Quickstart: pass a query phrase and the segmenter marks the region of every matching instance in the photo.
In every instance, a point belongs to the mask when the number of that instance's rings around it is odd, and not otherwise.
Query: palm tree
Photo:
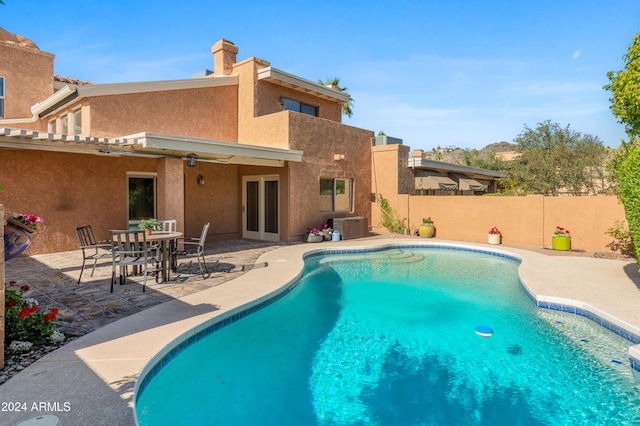
[[[340,81],[340,77],[334,77],[332,78],[328,78],[323,83],[322,79],[318,79],[318,83],[324,86],[327,86],[335,88],[340,91],[345,93],[348,89],[345,87],[340,87],[339,85]],[[341,104],[341,110],[343,114],[350,118],[352,117],[353,111],[352,109],[354,100],[350,97],[349,101]]]

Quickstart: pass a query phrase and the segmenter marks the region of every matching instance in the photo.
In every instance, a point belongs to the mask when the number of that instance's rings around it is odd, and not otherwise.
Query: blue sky
[[[353,117],[343,122],[399,138],[414,149],[430,150],[440,145],[479,149],[493,142],[512,141],[526,126],[533,127],[547,119],[580,132],[598,136],[606,146],[617,147],[626,134],[609,109],[609,93],[601,88],[608,82],[606,72],[624,68],[622,57],[640,27],[640,0],[471,1],[291,1],[155,1],[17,0],[5,0],[0,9],[0,28],[30,38],[42,50],[56,54],[55,72],[60,75],[102,83],[190,78],[196,72],[214,67],[210,48],[221,37],[234,42],[239,48],[238,60],[254,56],[270,61],[273,67],[313,81],[338,76],[355,101]]]

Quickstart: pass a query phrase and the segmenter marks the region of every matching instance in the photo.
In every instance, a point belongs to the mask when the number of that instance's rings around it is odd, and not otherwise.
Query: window
[[[80,135],[82,132],[82,113],[81,109],[78,109],[72,112],[72,119],[73,123],[72,125],[73,131],[72,135]]]
[[[321,211],[352,211],[352,206],[353,192],[351,179],[332,179],[320,178],[320,185]]]
[[[0,77],[0,118],[4,118],[5,116],[5,86],[5,81],[4,77]]]
[[[68,135],[68,114],[64,114],[60,119],[60,134],[64,135]]]
[[[48,133],[56,134],[57,127],[56,124],[56,119],[49,121],[48,126]]]
[[[319,107],[315,106],[286,98],[284,98],[284,110],[289,110],[299,112],[310,115],[315,116],[319,116],[318,111],[319,113]]]

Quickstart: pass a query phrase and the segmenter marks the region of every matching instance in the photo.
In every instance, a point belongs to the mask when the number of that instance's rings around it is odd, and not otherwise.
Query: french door
[[[279,175],[265,175],[263,176],[243,176],[243,238],[272,241],[280,241],[279,224]]]

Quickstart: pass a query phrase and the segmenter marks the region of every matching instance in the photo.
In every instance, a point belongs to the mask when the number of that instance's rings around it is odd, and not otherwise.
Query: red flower
[[[16,305],[18,303],[14,300],[8,300],[5,305],[7,307],[12,307]]]
[[[24,318],[30,316],[32,312],[30,308],[26,307],[22,309],[18,316],[20,317],[18,318]]]
[[[20,287],[22,291],[26,291],[25,292],[29,290],[31,288],[27,285],[24,285]]]
[[[52,311],[44,316],[44,322],[48,322],[52,320],[57,316],[58,312],[59,312],[57,308],[53,308]]]

